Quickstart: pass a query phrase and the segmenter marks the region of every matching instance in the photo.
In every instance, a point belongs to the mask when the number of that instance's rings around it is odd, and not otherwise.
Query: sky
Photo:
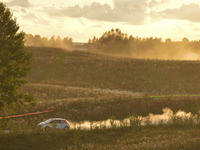
[[[31,0],[1,0],[12,12],[14,17],[16,17],[21,30],[27,33],[30,33],[34,35],[38,34],[50,38],[52,35],[64,37],[71,37],[74,42],[87,42],[89,38],[93,38],[95,36],[99,38],[103,33],[112,29],[119,28],[123,32],[136,37],[156,37],[164,39],[170,38],[174,41],[179,41],[186,37],[190,40],[200,40],[200,0]]]

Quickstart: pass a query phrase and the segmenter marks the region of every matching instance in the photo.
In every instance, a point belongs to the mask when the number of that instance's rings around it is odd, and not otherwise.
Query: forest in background
[[[108,54],[112,54],[126,56],[137,58],[141,58],[160,59],[184,59],[188,60],[199,59],[200,57],[200,40],[194,41],[189,41],[186,37],[181,40],[183,41],[173,41],[169,38],[164,41],[160,38],[156,38],[150,37],[149,38],[133,37],[131,34],[129,37],[127,33],[125,33],[121,32],[121,30],[117,28],[118,29],[113,29],[104,33],[100,38],[93,37],[93,39],[89,39],[88,43],[89,45],[89,50],[92,51],[104,53]]]
[[[42,37],[39,35],[25,34],[25,46],[43,47],[50,47],[63,48],[68,50],[72,50],[73,49],[73,45],[72,38],[68,37],[61,38],[60,36],[54,37],[56,36],[52,36],[49,40],[47,37]]]
[[[26,39],[25,46],[46,47],[53,47],[62,48],[70,50],[83,50],[97,53],[101,53],[105,54],[122,56],[135,58],[152,59],[174,59],[179,60],[177,59],[184,60],[200,60],[200,40],[190,41],[186,37],[179,41],[173,41],[169,38],[164,40],[162,38],[150,37],[145,38],[130,36],[129,37],[127,33],[123,33],[120,29],[116,28],[117,29],[111,29],[110,31],[106,31],[100,38],[94,37],[88,40],[88,43],[83,43],[82,45],[78,45],[74,44],[72,38],[70,37],[61,38],[60,36],[57,37],[53,36],[49,39],[46,37],[42,37],[39,35],[26,34],[25,39]]]

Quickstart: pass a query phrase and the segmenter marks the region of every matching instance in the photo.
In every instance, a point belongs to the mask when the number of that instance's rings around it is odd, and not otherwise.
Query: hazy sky
[[[43,36],[51,37],[53,35],[64,37],[68,36],[73,38],[73,41],[87,42],[89,38],[94,36],[99,37],[106,31],[110,30],[113,28],[120,28],[124,33],[128,33],[128,35],[143,37],[160,37],[163,39],[170,38],[173,40],[180,40],[185,37],[189,38],[191,40],[200,40],[200,0],[31,0],[2,0],[11,10],[16,18],[21,30],[25,31],[26,33],[39,34]]]

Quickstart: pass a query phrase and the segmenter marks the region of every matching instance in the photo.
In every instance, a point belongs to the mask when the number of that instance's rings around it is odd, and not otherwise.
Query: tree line
[[[73,42],[71,37],[67,37],[61,38],[60,36],[54,37],[56,36],[52,36],[49,40],[47,37],[42,37],[39,35],[25,34],[25,38],[26,42],[25,41],[25,46],[29,46],[42,47],[56,47],[68,49],[72,49],[73,47]]]
[[[169,38],[164,40],[164,42],[161,38],[157,38],[149,37],[147,38],[135,37],[131,35],[129,37],[127,33],[123,33],[120,29],[116,28],[117,29],[111,29],[110,31],[106,31],[100,38],[98,38],[94,36],[93,38],[88,40],[88,43],[86,43],[82,45],[77,49],[87,49],[88,51],[108,54],[112,54],[130,56],[130,55],[134,57],[134,56],[144,58],[142,57],[148,56],[148,58],[151,58],[151,56],[165,57],[166,55],[166,58],[175,56],[187,53],[187,52],[198,53],[200,52],[200,40],[193,41],[189,41],[187,38],[183,38],[182,41],[173,41]],[[47,37],[42,37],[39,35],[25,34],[25,46],[48,47],[56,47],[68,49],[73,50],[71,49],[76,49],[76,44],[74,48],[72,38],[70,37],[61,38],[60,36],[54,37],[56,36],[52,36],[49,40]]]
[[[125,33],[121,32],[121,30],[117,28],[118,29],[113,29],[109,31],[107,31],[99,38],[93,37],[93,39],[89,39],[88,42],[89,51],[100,52],[110,54],[115,54],[130,55],[141,56],[146,54],[153,55],[153,54],[158,55],[165,54],[172,55],[175,53],[179,53],[184,52],[182,53],[188,52],[192,52],[199,53],[200,51],[200,40],[196,41],[190,41],[186,38],[183,38],[182,41],[173,41],[169,38],[164,41],[160,38],[156,38],[150,37],[149,38],[133,37],[131,34],[129,37],[127,33]]]

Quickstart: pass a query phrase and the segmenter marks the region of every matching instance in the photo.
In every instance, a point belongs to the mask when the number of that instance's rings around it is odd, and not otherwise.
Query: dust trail
[[[72,129],[90,130],[94,129],[98,129],[111,128],[115,127],[130,126],[130,120],[128,119],[121,120],[117,120],[107,119],[109,120],[99,121],[91,121],[75,122],[69,121],[70,127]]]
[[[154,114],[150,113],[148,116],[144,117],[140,116],[136,117],[132,117],[126,118],[122,120],[114,120],[110,119],[102,121],[89,121],[77,122],[69,121],[72,130],[75,129],[85,130],[100,129],[109,128],[120,127],[124,127],[124,126],[128,127],[134,124],[140,126],[145,126],[150,124],[155,125],[163,124],[167,124],[174,123],[172,122],[176,119],[183,120],[191,119],[191,121],[195,124],[200,123],[199,119],[199,114],[194,115],[190,112],[188,112],[188,113],[181,110],[180,110],[175,113],[169,108],[165,108],[161,111],[163,111],[163,114]]]
[[[181,110],[177,111],[174,115],[174,112],[169,108],[165,108],[161,111],[163,111],[163,114],[154,114],[150,113],[147,117],[138,117],[141,122],[141,125],[147,125],[145,124],[150,123],[154,125],[157,125],[161,123],[167,124],[169,123],[173,123],[173,120],[176,119],[186,120],[187,119],[192,119],[195,123],[197,120],[196,116],[198,115],[193,115],[191,112],[187,113]]]

